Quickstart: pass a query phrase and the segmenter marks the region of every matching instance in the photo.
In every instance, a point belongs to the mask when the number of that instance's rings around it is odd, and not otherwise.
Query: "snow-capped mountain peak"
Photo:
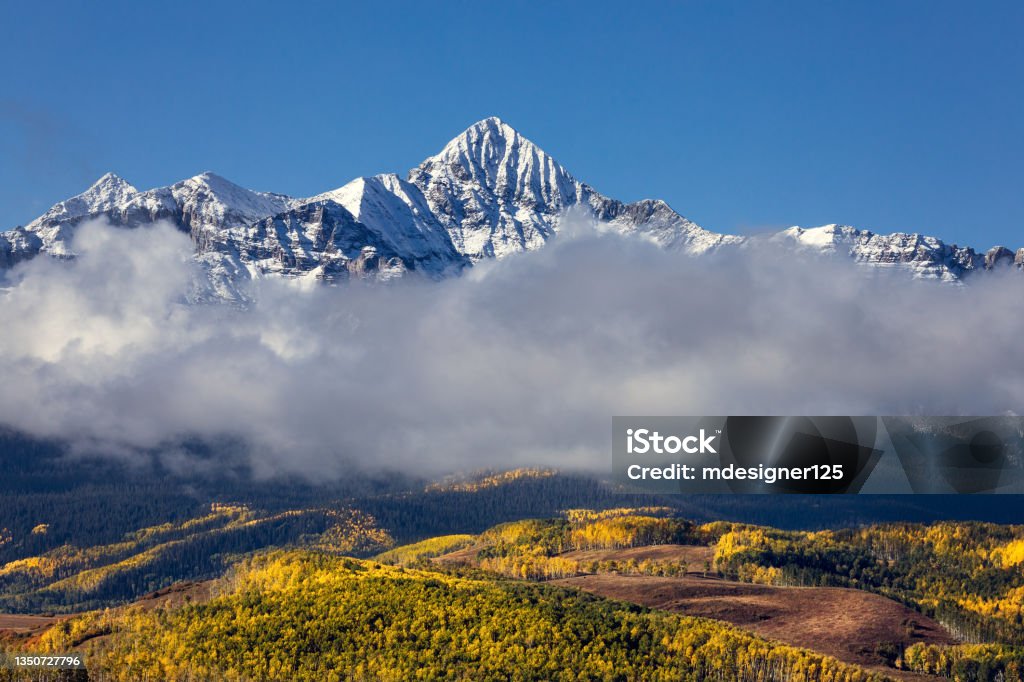
[[[304,199],[246,189],[214,173],[205,172],[171,185],[142,192],[110,172],[79,195],[60,202],[28,225],[0,233],[0,267],[10,267],[41,253],[72,258],[72,239],[79,223],[98,218],[128,229],[165,219],[189,233],[210,282],[196,298],[245,299],[241,284],[250,277],[270,275],[339,281],[350,278],[388,279],[415,272],[438,278],[478,261],[538,249],[556,236],[568,208],[593,218],[614,232],[646,240],[668,250],[695,256],[741,244],[754,250],[767,239],[791,249],[848,258],[867,265],[904,269],[916,277],[957,281],[975,271],[1011,267],[1024,270],[1024,248],[1015,252],[1000,246],[981,253],[924,235],[900,233],[884,235],[836,223],[808,228],[792,227],[765,238],[733,236],[708,231],[676,212],[662,199],[648,199],[627,203],[607,197],[579,180],[541,148],[498,117],[488,117],[468,127],[403,179],[394,174],[360,177],[336,189]]]
[[[849,257],[858,262],[876,266],[905,268],[919,278],[956,281],[973,271],[986,267],[984,256],[970,248],[946,243],[934,237],[912,233],[895,233],[884,235],[846,225],[831,224],[812,228],[791,227],[776,234],[772,239],[778,243],[833,256]]]
[[[205,172],[170,186],[140,192],[133,186],[113,173],[106,174],[83,193],[59,203],[24,228],[38,238],[33,241],[20,240],[19,244],[29,244],[15,254],[13,246],[9,261],[22,260],[33,255],[32,249],[62,257],[74,256],[70,245],[78,225],[88,220],[102,219],[115,225],[130,227],[166,220],[189,232],[199,249],[205,249],[217,232],[230,227],[247,225],[257,220],[289,209],[295,201],[287,196],[248,190],[212,172]]]
[[[128,182],[113,173],[107,172],[82,193],[56,204],[41,216],[27,225],[26,229],[33,231],[49,223],[73,221],[102,211],[109,210],[129,201],[139,194],[138,190]]]
[[[574,202],[580,185],[567,170],[535,144],[499,118],[490,117],[472,125],[448,143],[439,154],[424,161],[412,174],[418,178],[411,181],[420,186],[436,177],[443,181],[446,174],[454,180],[470,181],[493,192],[501,205],[513,200],[540,207],[550,208],[556,205],[563,206]]]
[[[438,155],[423,163],[456,162],[469,172],[482,175],[490,184],[497,184],[503,181],[514,186],[517,180],[523,180],[522,184],[533,189],[528,181],[540,179],[550,182],[565,181],[566,187],[575,183],[571,175],[550,156],[508,124],[496,117],[490,117],[472,125],[448,143]]]
[[[834,224],[830,224],[821,226],[808,228],[793,226],[780,232],[776,236],[776,240],[790,240],[803,247],[813,248],[825,251],[834,252],[837,244],[854,238],[858,232],[855,228]]]
[[[107,172],[102,176],[78,198],[89,198],[93,200],[93,206],[100,207],[113,205],[125,200],[138,193],[137,189],[127,181],[112,172]]]
[[[284,195],[253,191],[240,186],[210,171],[206,171],[162,190],[152,190],[153,198],[160,202],[169,192],[173,202],[185,215],[187,225],[192,229],[197,223],[206,228],[217,229],[248,224],[256,220],[285,211],[294,204],[294,200]]]
[[[210,191],[228,194],[231,193],[248,193],[248,190],[228,180],[212,171],[205,171],[182,181],[178,184],[183,185],[200,186],[208,188]]]
[[[619,232],[638,235],[667,248],[691,252],[705,252],[735,238],[708,232],[675,212],[665,202],[647,200],[630,204],[611,199],[578,180],[552,157],[499,118],[490,117],[472,125],[446,145],[438,155],[429,158],[410,172],[409,180],[423,192],[433,212],[447,229],[455,246],[472,261],[490,257],[500,258],[516,252],[540,248],[557,233],[564,211],[570,207],[579,207]]]
[[[339,188],[308,199],[303,203],[328,200],[340,204],[358,221],[388,245],[393,252],[406,254],[415,260],[429,259],[442,268],[461,261],[444,227],[435,216],[419,188],[393,174],[382,174],[371,177],[360,177]]]

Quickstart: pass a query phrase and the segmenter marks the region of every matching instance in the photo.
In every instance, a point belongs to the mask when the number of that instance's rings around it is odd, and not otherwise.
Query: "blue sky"
[[[305,196],[340,185],[359,175],[408,170],[477,119],[498,114],[596,189],[625,201],[656,196],[711,230],[746,233],[795,224],[847,223],[881,232],[921,231],[964,244],[1024,246],[1024,2],[943,2],[559,2],[227,3],[3,3],[0,21],[0,229],[26,222],[58,200],[79,192],[105,171],[113,170],[144,190],[211,169],[245,186]]]

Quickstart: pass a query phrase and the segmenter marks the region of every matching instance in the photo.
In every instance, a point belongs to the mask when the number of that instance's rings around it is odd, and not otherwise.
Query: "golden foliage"
[[[475,535],[460,534],[435,537],[415,543],[401,546],[384,552],[374,557],[377,561],[393,565],[407,565],[438,556],[471,546],[476,539]]]
[[[91,672],[110,680],[281,680],[408,679],[539,680],[756,680],[764,682],[874,682],[881,676],[808,651],[773,643],[717,622],[646,610],[573,591],[511,581],[473,580],[435,572],[407,569],[304,552],[275,553],[246,561],[224,580],[220,594],[207,603],[168,609],[128,609],[118,612],[88,614],[53,628],[42,640],[54,651],[73,645],[85,649]]]
[[[355,509],[330,510],[328,514],[335,523],[323,533],[314,545],[317,549],[337,554],[365,554],[391,547],[395,542],[387,531],[377,526],[376,519],[371,515]]]
[[[525,479],[532,479],[549,478],[557,475],[558,471],[554,469],[542,468],[518,468],[513,470],[497,473],[488,473],[468,478],[452,478],[436,483],[431,484],[426,487],[426,491],[475,492],[504,485]]]

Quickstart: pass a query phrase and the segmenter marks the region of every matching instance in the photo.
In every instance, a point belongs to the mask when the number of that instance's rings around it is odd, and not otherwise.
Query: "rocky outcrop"
[[[98,218],[129,229],[165,219],[189,234],[209,282],[197,285],[198,298],[244,299],[243,285],[253,277],[276,276],[338,282],[353,278],[387,280],[415,273],[435,279],[459,272],[474,262],[542,248],[562,229],[568,210],[601,222],[606,229],[688,255],[699,255],[733,247],[757,248],[765,240],[709,232],[656,199],[625,203],[605,196],[573,176],[553,158],[499,118],[488,118],[471,126],[403,178],[390,174],[359,178],[339,188],[304,199],[245,189],[209,171],[166,187],[141,192],[114,174],[106,174],[80,195],[61,202],[24,227],[0,233],[0,267],[9,268],[40,253],[56,257],[73,257],[72,242],[78,226]],[[901,269],[918,278],[956,282],[976,273],[1011,266],[1024,270],[1024,247],[1015,253],[998,246],[983,254],[924,235],[899,233],[884,235],[840,224],[811,228],[790,227],[766,239],[791,249],[850,259],[872,267]]]
[[[577,180],[553,158],[500,119],[492,117],[474,124],[446,145],[438,155],[429,158],[409,173],[409,180],[423,192],[433,213],[448,231],[456,248],[472,262],[488,258],[498,258],[543,247],[558,231],[566,209],[575,208],[608,224],[621,233],[639,235],[667,248],[691,252],[702,252],[739,238],[711,233],[675,212],[663,201],[646,200],[629,204],[605,197],[588,185]]]
[[[990,249],[985,253],[984,260],[984,269],[989,270],[997,268],[1013,266],[1015,261],[1015,253],[1002,246],[997,246]]]
[[[851,258],[857,262],[873,266],[901,268],[919,278],[956,281],[968,276],[983,266],[984,260],[972,248],[946,244],[937,238],[915,234],[897,233],[882,235],[845,225],[827,225],[814,228],[793,227],[778,233],[774,238],[775,242],[794,245],[799,249],[816,251],[823,254]]]
[[[43,243],[39,236],[20,226],[4,233],[0,233],[0,268],[7,268],[12,267],[18,263],[33,257],[40,251]]]

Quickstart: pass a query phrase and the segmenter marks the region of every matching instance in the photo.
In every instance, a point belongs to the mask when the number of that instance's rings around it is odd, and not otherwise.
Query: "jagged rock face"
[[[626,203],[604,196],[576,178],[541,149],[499,119],[491,117],[473,125],[409,173],[408,182],[393,174],[357,179],[340,188],[304,199],[246,189],[208,172],[169,186],[141,192],[114,174],[105,175],[84,193],[60,203],[29,224],[0,234],[0,268],[11,267],[42,252],[57,257],[73,257],[70,244],[78,224],[100,217],[128,229],[166,219],[190,234],[207,280],[195,284],[192,299],[245,301],[245,282],[266,275],[338,282],[352,278],[386,280],[416,272],[435,279],[457,272],[477,261],[541,248],[562,229],[567,208],[600,221],[607,230],[650,241],[663,248],[694,256],[732,247],[756,249],[764,240],[709,232],[656,199]],[[1024,247],[1015,253],[999,246],[983,254],[927,236],[900,233],[881,235],[839,224],[806,229],[794,226],[767,239],[790,248],[851,259],[868,266],[900,268],[919,278],[958,281],[974,273],[1013,264],[1024,270]]]
[[[22,252],[22,260],[32,257],[41,251],[57,256],[71,256],[68,245],[73,235],[75,226],[84,221],[118,211],[121,207],[129,204],[140,193],[132,185],[112,173],[107,173],[83,193],[54,205],[45,213],[27,225],[25,229],[37,238],[31,246],[35,250]]]
[[[171,219],[183,229],[188,231],[199,249],[203,250],[206,242],[222,229],[250,224],[256,220],[288,210],[294,204],[294,200],[283,195],[248,190],[211,173],[205,173],[166,188],[144,193],[130,210],[134,209],[142,215],[126,215],[124,221],[128,225],[140,224],[161,217]]]
[[[37,254],[42,246],[42,240],[34,233],[23,227],[19,227],[4,233],[0,233],[0,268],[9,268],[24,260],[28,260]]]
[[[676,212],[662,200],[643,200],[629,204],[606,199],[595,213],[596,218],[603,221],[622,234],[636,236],[649,240],[663,248],[695,255],[708,252],[723,246],[738,245],[745,241],[743,237],[713,233],[704,229]]]
[[[417,187],[393,174],[386,174],[368,178],[359,178],[340,188],[313,198],[331,200],[346,208],[356,220],[376,236],[376,240],[365,245],[380,250],[383,243],[387,246],[383,249],[398,255],[412,268],[438,274],[462,268],[467,262],[455,248],[445,229],[431,210],[425,198]]]
[[[440,242],[419,234],[397,233],[386,225],[367,224],[357,219],[349,209],[333,199],[322,199],[304,204],[274,216],[258,221],[247,227],[230,229],[211,244],[211,250],[238,254],[242,262],[255,272],[296,277],[312,277],[330,282],[343,281],[353,277],[387,280],[411,271],[419,271],[429,276],[439,276],[450,268],[459,266],[463,261],[448,241]]]
[[[36,232],[45,227],[52,227],[82,219],[124,206],[139,194],[138,190],[129,183],[112,173],[107,173],[94,183],[91,187],[81,194],[56,204],[25,228],[32,232]]]
[[[624,234],[635,234],[651,240],[663,247],[691,252],[704,252],[723,243],[735,242],[739,239],[710,233],[673,211],[665,202],[648,200],[627,204],[605,197],[586,184],[578,181],[551,157],[498,118],[489,118],[472,126],[453,140],[437,155],[426,160],[409,174],[409,180],[423,192],[432,211],[448,231],[456,248],[473,262],[540,248],[556,234],[565,209],[575,206]]]
[[[141,192],[110,173],[81,195],[58,205],[28,226],[0,235],[0,266],[9,267],[40,252],[63,257],[73,256],[69,245],[78,224],[101,217],[115,225],[131,228],[166,219],[191,235],[198,259],[211,281],[195,285],[194,299],[244,300],[243,284],[254,276],[271,275],[317,278],[331,283],[354,277],[388,280],[414,270],[433,277],[460,270],[466,263],[416,187],[394,175],[358,179],[343,187],[311,199],[297,199],[277,194],[252,192],[209,172],[167,187]]]
[[[542,247],[555,231],[555,223],[561,211],[570,206],[589,201],[594,193],[590,188],[578,182],[552,158],[499,119],[489,118],[472,126],[453,140],[437,155],[426,160],[409,174],[409,180],[423,192],[432,211],[448,231],[456,248],[473,261],[493,257],[501,258],[510,254]]]
[[[246,225],[260,218],[287,210],[294,200],[282,195],[250,191],[211,173],[205,173],[169,186],[141,192],[114,174],[108,173],[82,194],[58,204],[26,227],[42,240],[40,251],[60,256],[72,256],[69,244],[78,225],[87,221],[102,218],[115,225],[126,227],[135,227],[163,220],[169,221],[190,234],[199,251],[204,251],[211,234],[225,228]]]
[[[885,267],[900,267],[910,271],[918,278],[957,281],[983,266],[983,259],[973,249],[946,244],[936,238],[914,234],[896,233],[888,235],[879,235],[869,231],[841,225],[828,225],[809,229],[794,227],[780,232],[775,239],[784,243],[795,243],[799,248],[816,250],[821,253],[849,257],[860,263]]]
[[[208,243],[218,232],[227,228],[247,225],[257,220],[286,210],[292,206],[294,199],[281,195],[248,190],[211,173],[205,173],[169,186],[140,193],[130,201],[114,210],[104,213],[115,224],[131,228],[161,220],[168,220],[189,234],[200,252],[206,250]]]
[[[986,252],[984,258],[984,269],[991,270],[1000,267],[1008,267],[1014,265],[1015,261],[1015,253],[1002,246],[996,246]]]

